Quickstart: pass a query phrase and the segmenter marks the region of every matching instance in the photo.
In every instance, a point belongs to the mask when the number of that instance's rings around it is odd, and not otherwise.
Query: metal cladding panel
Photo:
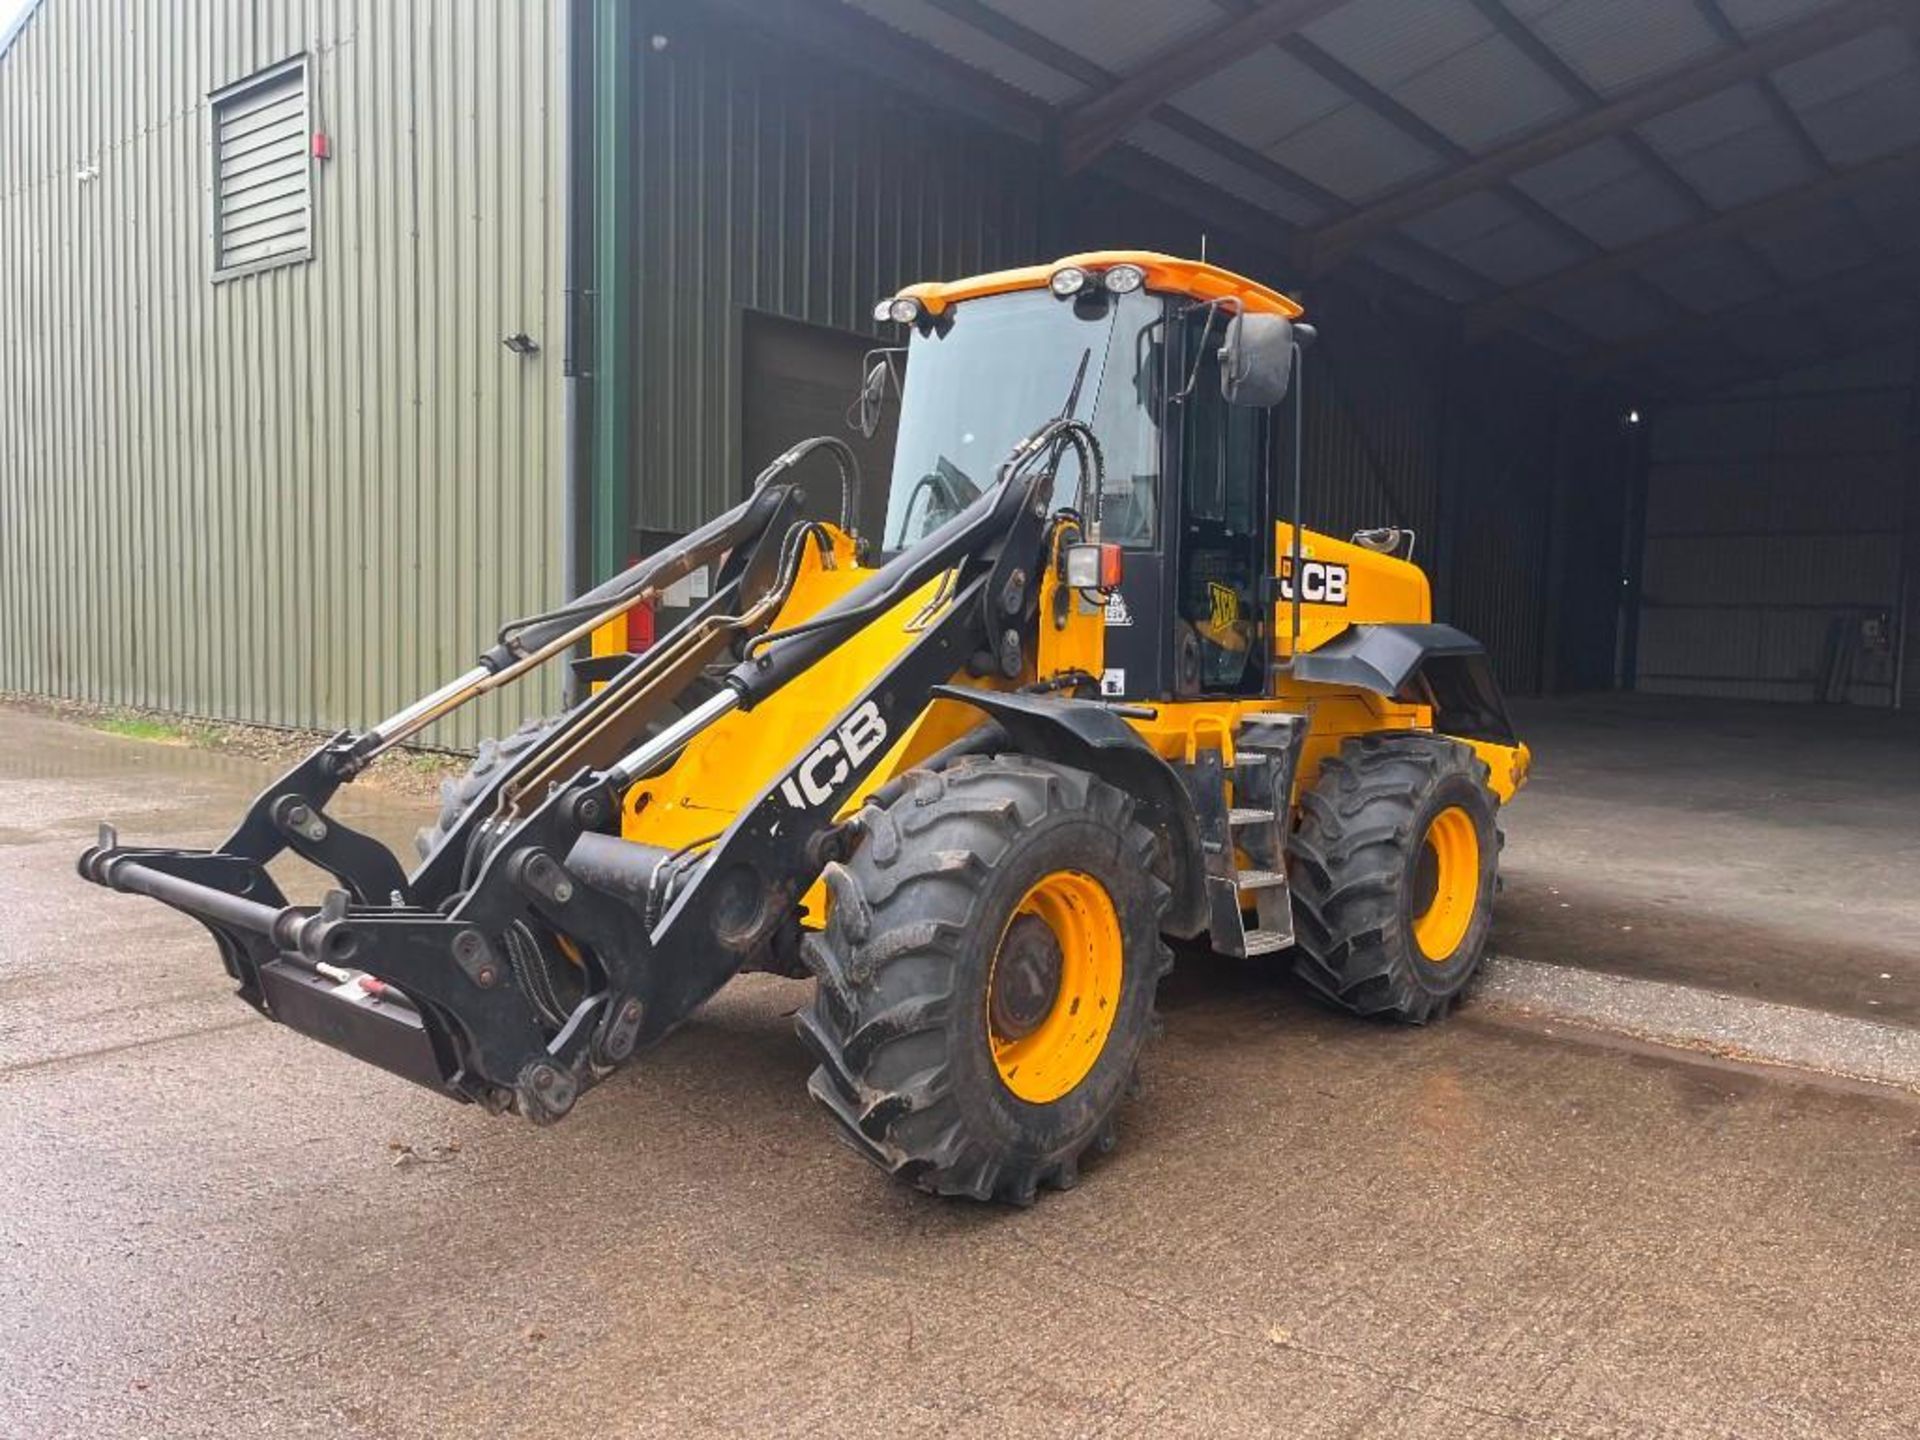
[[[1304,28],[1305,36],[1379,89],[1391,90],[1439,61],[1463,51],[1494,32],[1491,23],[1466,0],[1353,0]]]
[[[1761,299],[1779,284],[1750,254],[1732,242],[1722,242],[1660,256],[1645,263],[1642,272],[1645,278],[1688,309],[1700,313],[1722,313]]]
[[[1914,45],[1904,28],[1888,24],[1779,68],[1774,80],[1781,97],[1798,110],[1806,111],[1833,103],[1909,72],[1913,67]]]
[[[1717,33],[1697,7],[1668,0],[1563,0],[1550,8],[1528,5],[1529,21],[1536,33],[1601,93],[1612,93],[1700,60],[1721,48]]]
[[[1337,536],[1380,525],[1411,527],[1420,538],[1415,558],[1430,564],[1440,521],[1440,476],[1443,394],[1435,381],[1432,356],[1366,322],[1365,312],[1335,300],[1313,312],[1323,337],[1307,355],[1302,374],[1306,420],[1304,443],[1306,524]]]
[[[1584,258],[1583,250],[1529,216],[1487,233],[1453,255],[1459,261],[1504,288],[1512,288],[1570,266]]]
[[[1913,66],[1840,98],[1808,108],[1802,116],[1807,129],[1830,160],[1841,166],[1853,165],[1920,145],[1920,67]]]
[[[1327,207],[1295,189],[1286,188],[1207,147],[1198,144],[1156,122],[1146,120],[1129,133],[1127,143],[1168,162],[1227,193],[1247,201],[1297,224],[1311,224],[1328,216]]]
[[[551,15],[545,3],[387,5],[330,0],[241,6],[198,0],[161,7],[64,0],[43,7],[0,66],[0,570],[0,688],[257,723],[325,728],[376,719],[468,664],[501,617],[557,599],[560,548],[557,186],[553,182]],[[302,53],[307,57],[315,125],[332,136],[334,159],[313,165],[313,258],[213,285],[208,215],[209,92]],[[492,703],[430,737],[464,744],[512,722],[514,711]],[[504,351],[499,338],[518,329],[553,343],[530,361]]]
[[[1860,220],[1851,207],[1818,206],[1786,216],[1748,237],[1748,244],[1762,255],[1778,274],[1794,276],[1798,280],[1812,280],[1863,265],[1876,258]]]
[[[1350,103],[1344,92],[1295,57],[1272,45],[1249,52],[1174,98],[1177,107],[1255,149],[1266,149],[1296,130]]]
[[[1811,183],[1819,177],[1796,136],[1784,126],[1769,122],[1684,154],[1668,156],[1674,169],[1707,204],[1718,210],[1728,210]]]
[[[1565,221],[1607,250],[1624,248],[1662,232],[1681,227],[1693,219],[1694,212],[1670,181],[1636,162],[1632,170],[1616,179],[1572,198],[1545,203]],[[1531,178],[1523,177],[1516,182],[1524,189],[1533,190]]]
[[[1830,7],[1838,0],[1716,0],[1724,15],[1746,37],[1755,38],[1764,32],[1810,16],[1816,11]]]
[[[1346,105],[1300,128],[1266,150],[1271,157],[1326,190],[1356,204],[1433,171],[1442,165],[1441,157],[1393,121],[1358,103]]]
[[[1647,295],[1644,288],[1626,277],[1616,277],[1555,299],[1549,307],[1553,314],[1604,341],[1617,342],[1658,329],[1667,316],[1666,310]]]
[[[1406,233],[1423,244],[1444,252],[1459,253],[1488,234],[1521,221],[1522,211],[1512,201],[1490,190],[1480,190],[1464,195],[1411,220],[1403,227]]]
[[[1659,411],[1652,416],[1638,656],[1640,688],[1675,693],[1811,701],[1819,690],[1835,632],[1894,609],[1900,590],[1907,489],[1913,484],[1909,392],[1886,382],[1899,378],[1882,368],[1877,385],[1820,393],[1807,384]],[[1890,696],[1891,662],[1887,655],[1862,651],[1851,674],[1846,696],[1855,703],[1885,704]]]
[[[963,275],[1030,262],[1039,255],[1037,158],[1015,144],[873,84],[824,84],[817,70],[793,67],[771,48],[689,21],[675,27],[670,47],[640,57],[639,173],[629,176],[642,241],[637,330],[641,392],[630,401],[638,432],[624,489],[633,497],[632,528],[682,532],[740,497],[746,481],[740,449],[742,312],[751,309],[851,332],[876,333],[870,312],[876,299],[914,281]]]
[[[1123,73],[1199,32],[1218,26],[1226,18],[1210,5],[1184,0],[998,0],[991,7],[1115,73]]]
[[[925,0],[845,0],[849,4],[909,36],[930,45],[959,60],[1051,104],[1066,104],[1085,94],[1085,85],[949,14]]]
[[[1548,632],[1553,471],[1571,452],[1560,433],[1566,419],[1552,382],[1538,368],[1491,362],[1451,378],[1442,460],[1441,533],[1447,552],[1443,584],[1436,584],[1436,607],[1442,617],[1485,643],[1503,685],[1516,694],[1537,691],[1544,683],[1543,662],[1558,640]]]
[[[1425,290],[1456,303],[1465,303],[1484,296],[1489,288],[1470,274],[1464,274],[1454,265],[1436,258],[1431,253],[1389,235],[1375,240],[1361,251],[1369,261]]]
[[[1542,127],[1578,109],[1578,99],[1501,35],[1491,35],[1476,44],[1429,67],[1397,88],[1393,97],[1467,151],[1479,153],[1527,131]]]

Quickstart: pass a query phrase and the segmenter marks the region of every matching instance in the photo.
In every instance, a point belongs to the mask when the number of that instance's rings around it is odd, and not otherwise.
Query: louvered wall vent
[[[312,193],[309,139],[311,133],[307,62],[301,55],[214,92],[210,98],[213,279],[222,280],[311,256]]]

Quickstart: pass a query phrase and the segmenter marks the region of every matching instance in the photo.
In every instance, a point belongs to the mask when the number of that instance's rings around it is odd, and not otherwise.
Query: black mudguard
[[[1198,820],[1187,789],[1171,766],[1109,707],[1092,701],[944,686],[935,688],[935,695],[974,706],[1000,725],[1016,751],[1090,772],[1134,797],[1137,817],[1164,840],[1170,872],[1163,876],[1174,892],[1164,923],[1168,933],[1187,938],[1205,931],[1208,921],[1204,858]]]
[[[1316,649],[1300,654],[1289,672],[1300,681],[1365,690],[1402,703],[1429,705],[1435,710],[1434,729],[1440,733],[1510,745],[1518,743],[1505,701],[1483,646],[1464,632],[1444,624],[1356,624]]]

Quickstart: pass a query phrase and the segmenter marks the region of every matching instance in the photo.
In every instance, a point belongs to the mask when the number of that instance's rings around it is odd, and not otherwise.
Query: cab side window
[[[1260,531],[1264,460],[1262,411],[1227,405],[1220,392],[1218,354],[1223,323],[1207,326],[1204,312],[1188,316],[1185,339],[1186,372],[1194,375],[1193,387],[1181,403],[1182,506],[1177,611],[1185,626],[1179,642],[1186,648],[1175,660],[1189,690],[1251,694],[1264,687],[1260,586],[1267,551]]]

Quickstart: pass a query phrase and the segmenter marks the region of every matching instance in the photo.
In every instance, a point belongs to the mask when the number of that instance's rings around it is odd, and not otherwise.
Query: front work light
[[[1123,578],[1123,551],[1120,545],[1109,543],[1079,543],[1066,548],[1064,566],[1066,583],[1074,589],[1110,592],[1118,588]]]
[[[1058,297],[1067,298],[1077,294],[1088,286],[1088,276],[1085,270],[1077,266],[1066,266],[1052,273],[1049,282],[1050,290]]]
[[[921,311],[920,302],[912,297],[901,296],[884,299],[877,303],[873,311],[873,318],[877,321],[890,321],[901,324],[912,324],[919,318]]]
[[[1138,289],[1144,284],[1145,276],[1144,270],[1136,265],[1123,263],[1111,267],[1103,273],[1102,282],[1108,291],[1118,294],[1128,293]]]

